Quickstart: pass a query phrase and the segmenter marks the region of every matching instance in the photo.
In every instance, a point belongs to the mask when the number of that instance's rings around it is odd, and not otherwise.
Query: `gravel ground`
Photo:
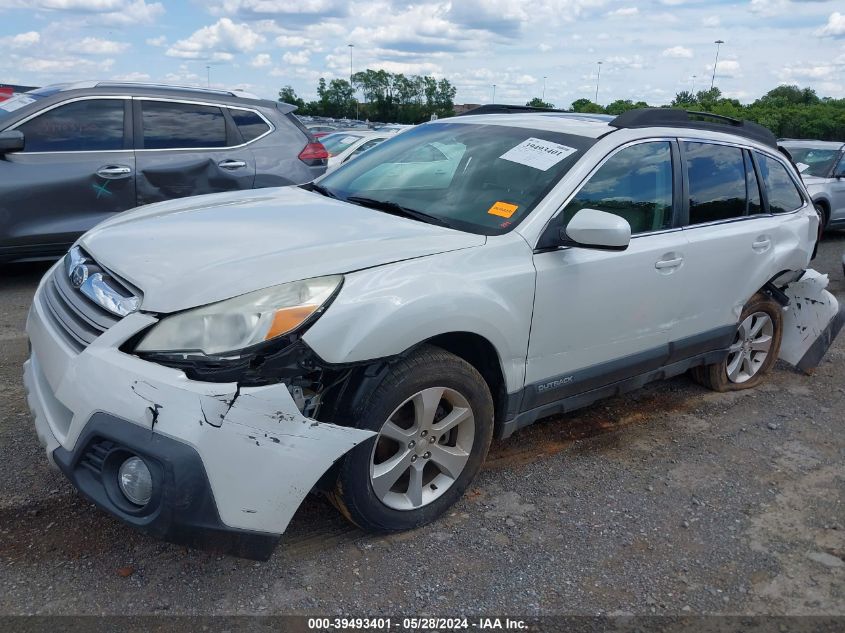
[[[544,421],[495,444],[486,467],[473,488],[448,516],[425,528],[387,537],[366,535],[348,524],[323,500],[310,497],[299,510],[271,561],[259,563],[188,550],[142,536],[81,499],[59,473],[49,469],[32,427],[20,378],[27,345],[22,329],[30,298],[44,266],[0,268],[0,557],[0,614],[225,614],[452,615],[482,612],[534,615],[557,614],[845,614],[845,362],[845,335],[840,337],[812,378],[780,365],[760,389],[732,394],[709,393],[683,376],[597,405],[573,415]],[[845,301],[845,285],[841,264],[845,234],[826,237],[814,267],[831,275],[831,290]]]

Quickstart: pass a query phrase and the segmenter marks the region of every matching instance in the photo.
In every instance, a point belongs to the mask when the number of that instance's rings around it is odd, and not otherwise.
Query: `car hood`
[[[821,185],[827,183],[828,179],[821,177],[802,174],[802,179],[805,185],[806,186]]]
[[[143,295],[141,310],[166,313],[203,305],[281,283],[325,275],[337,274],[484,244],[486,237],[396,216],[333,199],[295,187],[286,187],[192,197],[143,207],[107,220],[81,238],[80,244],[99,263],[139,288]]]

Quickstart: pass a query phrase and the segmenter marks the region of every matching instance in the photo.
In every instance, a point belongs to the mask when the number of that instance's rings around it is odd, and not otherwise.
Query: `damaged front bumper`
[[[265,560],[305,496],[330,466],[355,445],[375,435],[371,432],[324,423],[302,416],[284,384],[240,388],[236,383],[211,383],[189,380],[181,371],[151,363],[118,350],[124,342],[156,321],[152,316],[136,313],[124,318],[80,352],[72,348],[52,320],[38,290],[27,321],[32,355],[25,365],[24,379],[39,438],[51,459],[87,498],[121,519],[162,539]],[[134,454],[148,462],[155,485],[151,501],[141,509],[127,502],[116,486],[116,462]]]

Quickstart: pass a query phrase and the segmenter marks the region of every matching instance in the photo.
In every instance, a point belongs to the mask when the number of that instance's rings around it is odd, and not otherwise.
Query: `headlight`
[[[322,307],[331,297],[342,281],[342,276],[336,275],[293,282],[261,290],[164,318],[151,329],[136,348],[137,352],[181,352],[200,351],[208,355],[237,351],[288,333],[297,328]]]

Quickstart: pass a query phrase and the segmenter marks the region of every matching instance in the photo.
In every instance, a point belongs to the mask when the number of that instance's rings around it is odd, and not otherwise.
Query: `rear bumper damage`
[[[285,384],[242,388],[235,383],[213,383],[189,380],[184,373],[119,351],[121,344],[156,320],[138,312],[123,319],[79,353],[71,348],[47,316],[38,291],[26,324],[33,352],[25,365],[24,379],[39,438],[51,459],[86,497],[117,517],[162,539],[265,560],[305,496],[333,463],[353,447],[374,433],[321,422],[302,416]],[[152,501],[141,510],[127,503],[116,486],[115,458],[132,454],[149,462],[155,483]]]
[[[798,280],[789,284],[784,291],[789,300],[784,319],[784,329],[779,357],[800,370],[809,373],[818,366],[845,322],[845,306],[841,306],[835,297],[826,290],[829,281],[827,276],[811,269],[806,271]]]

